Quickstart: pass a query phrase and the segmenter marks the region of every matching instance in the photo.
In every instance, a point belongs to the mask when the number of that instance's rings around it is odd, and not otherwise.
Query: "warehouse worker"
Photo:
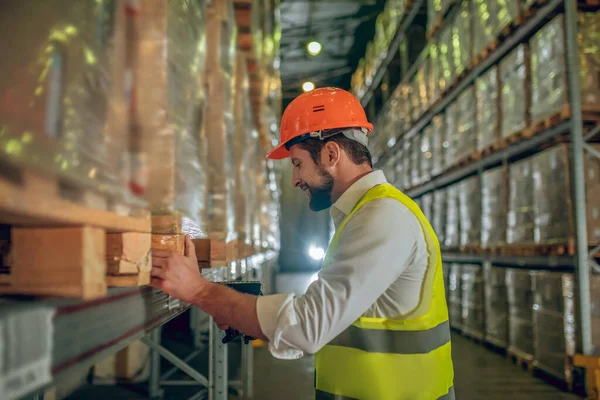
[[[192,242],[186,240],[186,256],[172,255],[164,251],[153,251],[153,285],[186,302],[194,304],[212,316],[221,328],[232,327],[248,335],[268,340],[271,353],[277,358],[294,359],[307,354],[316,354],[316,399],[418,400],[454,399],[450,335],[438,240],[422,212],[415,203],[388,183],[381,171],[373,171],[366,136],[372,129],[359,102],[348,92],[334,88],[321,88],[300,95],[285,109],[281,125],[281,144],[268,154],[271,159],[291,158],[293,166],[293,184],[307,195],[311,209],[317,211],[329,208],[336,228],[317,279],[302,297],[286,294],[257,297],[241,293],[203,279],[199,274]]]

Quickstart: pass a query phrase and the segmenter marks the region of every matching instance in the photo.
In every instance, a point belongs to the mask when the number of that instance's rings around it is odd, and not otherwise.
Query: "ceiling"
[[[302,83],[308,80],[314,82],[317,87],[330,86],[349,88],[351,78],[360,58],[364,56],[367,43],[374,37],[376,17],[383,9],[386,0],[282,0],[280,4],[282,34],[281,43],[281,72],[284,108],[295,97],[302,92]],[[314,40],[320,42],[323,47],[321,53],[316,56],[309,55],[306,49],[306,44]]]

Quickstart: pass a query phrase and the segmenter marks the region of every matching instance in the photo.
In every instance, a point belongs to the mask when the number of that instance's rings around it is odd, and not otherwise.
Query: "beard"
[[[321,211],[328,208],[332,206],[331,197],[332,190],[333,188],[334,180],[331,174],[326,171],[322,168],[320,168],[319,173],[322,179],[322,183],[318,186],[313,186],[306,184],[305,187],[309,190],[310,194],[309,206],[311,210],[316,212]]]

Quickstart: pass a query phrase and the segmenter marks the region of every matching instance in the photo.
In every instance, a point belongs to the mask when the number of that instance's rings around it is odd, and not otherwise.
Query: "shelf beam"
[[[442,252],[442,258],[444,262],[469,263],[477,263],[490,262],[493,264],[498,265],[546,270],[574,271],[575,258],[572,256],[507,256],[483,254],[469,254],[454,252]]]

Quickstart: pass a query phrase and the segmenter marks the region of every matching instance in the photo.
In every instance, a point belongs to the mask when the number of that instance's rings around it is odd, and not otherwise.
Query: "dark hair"
[[[372,168],[372,160],[370,152],[367,147],[355,140],[347,138],[343,133],[341,133],[322,140],[315,138],[310,138],[298,143],[299,147],[309,152],[314,162],[318,165],[320,164],[320,153],[326,143],[331,141],[337,143],[349,156],[355,164],[359,165],[367,163]]]

